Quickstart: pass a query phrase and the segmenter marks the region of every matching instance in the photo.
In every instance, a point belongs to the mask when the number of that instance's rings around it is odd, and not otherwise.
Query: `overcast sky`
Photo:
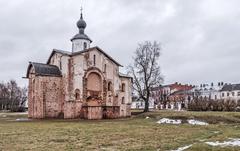
[[[161,66],[163,75],[165,76],[165,84],[176,82],[196,84],[223,81],[225,82],[240,83],[240,15],[240,0],[136,0],[83,0],[84,18],[87,23],[86,33],[93,41],[92,46],[98,46],[104,50],[115,59],[125,66],[129,64],[131,60],[138,43],[147,40],[155,40],[162,43],[162,55],[159,62]],[[22,86],[27,85],[27,80],[21,78],[26,75],[27,66],[29,61],[41,62],[45,63],[53,48],[71,51],[71,44],[70,40],[78,31],[76,23],[79,18],[81,2],[80,0],[0,0],[0,81],[6,81],[10,79],[16,79]]]

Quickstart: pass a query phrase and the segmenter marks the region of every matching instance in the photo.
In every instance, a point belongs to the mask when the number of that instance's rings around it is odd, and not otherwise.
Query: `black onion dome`
[[[76,39],[82,39],[89,40],[91,43],[92,41],[84,32],[85,29],[87,25],[85,21],[83,20],[83,16],[81,12],[80,18],[77,23],[77,27],[79,28],[79,33],[74,36],[71,40],[72,41]]]
[[[77,23],[77,27],[80,29],[81,28],[85,29],[87,25],[85,21],[83,20],[82,13],[80,19]]]

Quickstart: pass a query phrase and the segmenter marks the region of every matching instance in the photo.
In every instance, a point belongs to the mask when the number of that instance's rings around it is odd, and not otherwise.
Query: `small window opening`
[[[125,83],[122,83],[122,92],[125,92]]]
[[[81,90],[77,89],[75,91],[75,98],[76,100],[80,100],[80,91]]]
[[[107,65],[105,63],[104,68],[104,72],[106,72]]]
[[[84,42],[84,49],[87,49],[87,44],[88,43]]]
[[[111,91],[112,89],[112,83],[110,81],[108,84],[108,91]]]
[[[96,64],[96,55],[92,56],[94,57],[94,67]]]
[[[126,98],[122,97],[122,104],[125,104],[125,99]]]

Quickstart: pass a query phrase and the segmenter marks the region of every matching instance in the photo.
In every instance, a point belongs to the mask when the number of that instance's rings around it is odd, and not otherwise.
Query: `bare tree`
[[[27,90],[26,88],[22,88],[17,85],[16,81],[12,80],[6,83],[0,83],[0,110],[5,110],[18,111],[22,111],[25,109],[25,105],[27,100]]]
[[[145,101],[145,107],[144,112],[148,112],[149,110],[149,101],[151,90],[151,88],[158,86],[162,83],[163,79],[163,75],[162,77],[160,70],[160,67],[158,63],[160,55],[160,45],[158,42],[154,41],[154,42],[147,41],[138,45],[138,47],[135,52],[135,56],[133,57],[134,61],[133,65],[129,65],[128,69],[129,73],[133,78],[133,87],[134,91],[138,94],[139,97]]]

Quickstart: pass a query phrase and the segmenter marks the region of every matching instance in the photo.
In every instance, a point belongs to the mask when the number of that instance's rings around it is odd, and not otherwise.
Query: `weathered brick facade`
[[[79,118],[94,119],[111,118],[115,118],[131,116],[130,108],[131,100],[131,78],[123,75],[119,75],[118,70],[118,65],[117,65],[96,47],[94,47],[83,53],[76,55],[69,55],[59,52],[55,52],[51,55],[48,64],[30,63],[28,70],[29,86],[29,98],[28,102],[29,108],[29,118]],[[99,59],[96,62],[95,66],[87,64],[93,59],[90,56],[87,60],[85,54],[92,56],[92,54],[97,55]],[[47,73],[53,69],[58,70],[57,73]],[[102,67],[107,65],[108,68],[103,69]],[[61,60],[61,67],[59,64]],[[46,70],[46,73],[42,72]]]
[[[72,43],[72,52],[57,50],[53,50],[46,64],[36,63],[30,62],[27,73],[27,78],[29,78],[29,95],[28,99],[29,115],[30,118],[78,118],[92,119],[113,118],[126,117],[131,116],[130,107],[132,101],[131,94],[131,77],[119,73],[120,64],[98,47],[94,47],[90,48],[91,39],[84,33],[84,29],[87,27],[81,13],[81,17],[77,24],[80,32],[71,39]]]

